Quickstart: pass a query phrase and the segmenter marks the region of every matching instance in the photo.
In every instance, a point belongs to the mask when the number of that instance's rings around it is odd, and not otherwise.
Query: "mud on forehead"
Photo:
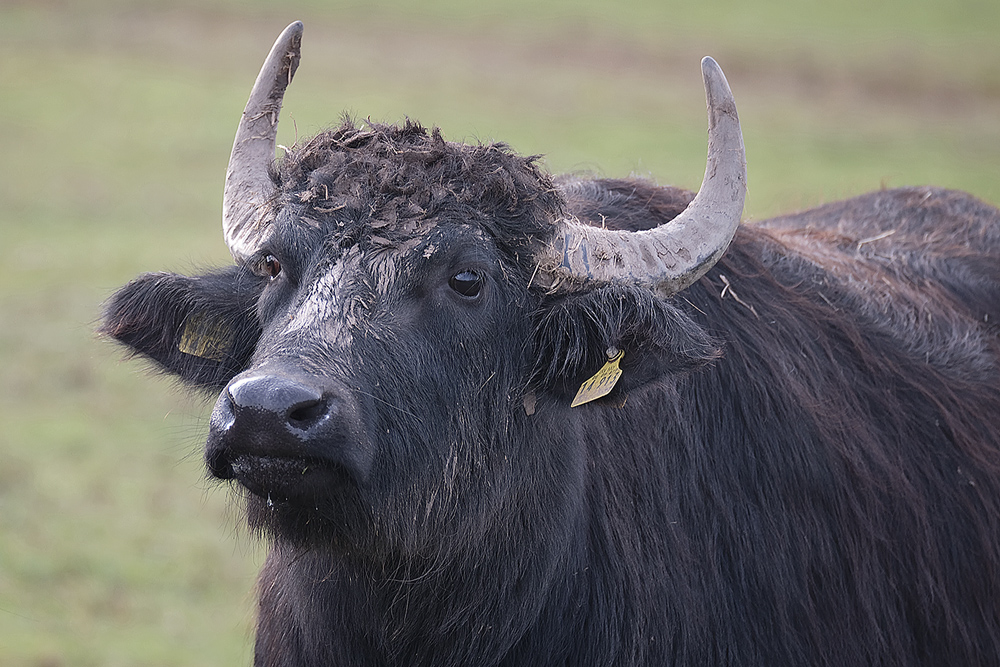
[[[293,204],[279,211],[271,224],[262,247],[263,253],[275,253],[296,273],[300,281],[309,281],[335,264],[346,263],[352,265],[352,271],[370,274],[377,279],[397,271],[418,272],[428,259],[436,262],[459,261],[457,256],[464,255],[469,261],[487,262],[493,259],[497,243],[484,229],[487,225],[480,214],[461,216],[448,211],[440,212],[438,216],[401,221],[393,225],[382,224],[379,220],[360,220],[354,223],[310,217],[308,208]]]
[[[430,228],[447,220],[478,224],[503,250],[518,250],[551,235],[563,204],[548,176],[537,167],[535,158],[518,156],[503,144],[469,145],[445,141],[436,129],[430,132],[410,120],[401,126],[377,124],[357,127],[348,119],[338,129],[326,131],[289,150],[271,173],[276,189],[272,204],[278,211],[295,210],[297,232],[321,231],[323,237],[332,233],[342,247],[359,244],[365,252],[369,246],[396,246],[427,233]]]

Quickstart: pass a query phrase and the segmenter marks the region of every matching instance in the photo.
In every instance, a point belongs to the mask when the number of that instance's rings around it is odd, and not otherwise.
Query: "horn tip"
[[[721,68],[715,60],[709,56],[705,56],[701,62],[703,77],[707,87],[723,86],[728,89],[728,82]]]
[[[297,60],[300,48],[304,25],[302,21],[294,21],[287,26],[281,33],[275,41],[273,49],[286,52],[285,59],[292,59]]]
[[[735,116],[735,103],[732,92],[724,73],[716,61],[708,55],[702,59],[702,70],[707,99],[710,109],[725,107],[732,107],[732,112]]]

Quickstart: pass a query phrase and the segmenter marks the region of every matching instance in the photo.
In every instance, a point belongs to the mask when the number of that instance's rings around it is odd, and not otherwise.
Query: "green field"
[[[884,187],[930,184],[961,188],[1000,205],[1000,3],[990,0],[859,2],[853,0],[691,3],[682,9],[657,0],[621,4],[581,0],[489,2],[273,3],[211,0],[0,2],[0,295],[0,665],[230,665],[250,662],[254,578],[262,553],[227,509],[227,492],[204,479],[200,450],[212,398],[184,394],[170,379],[153,377],[92,333],[102,302],[114,289],[142,270],[189,271],[230,260],[220,235],[221,188],[235,125],[261,60],[278,32],[294,18],[306,21],[302,64],[286,102],[279,143],[288,144],[337,121],[342,112],[391,122],[410,117],[441,128],[449,140],[506,141],[521,153],[542,154],[550,171],[649,175],[661,182],[697,188],[704,168],[706,122],[698,59],[711,53],[726,71],[740,108],[749,165],[748,220]]]

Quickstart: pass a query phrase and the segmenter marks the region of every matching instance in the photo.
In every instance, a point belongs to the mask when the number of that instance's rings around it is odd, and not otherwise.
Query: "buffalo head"
[[[525,505],[559,507],[582,476],[582,460],[571,451],[581,437],[570,403],[579,385],[606,363],[609,351],[623,351],[622,378],[602,401],[621,402],[631,390],[696,367],[718,354],[713,339],[664,299],[696,281],[724,253],[740,221],[746,184],[744,149],[733,97],[718,65],[708,57],[702,63],[709,110],[709,159],[700,193],[665,204],[648,229],[614,229],[571,202],[586,182],[556,181],[503,145],[456,145],[410,121],[400,126],[345,123],[292,148],[275,164],[275,137],[283,94],[298,65],[302,24],[293,22],[279,37],[260,72],[239,125],[226,178],[223,232],[237,266],[209,276],[190,278],[161,274],[142,276],[120,292],[108,306],[107,331],[190,382],[222,389],[212,414],[206,453],[208,469],[217,478],[237,481],[246,491],[251,522],[277,537],[356,550],[440,550],[450,540],[473,546],[520,514]]]

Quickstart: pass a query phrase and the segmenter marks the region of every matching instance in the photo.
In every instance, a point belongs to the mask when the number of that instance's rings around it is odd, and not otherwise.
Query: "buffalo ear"
[[[144,274],[127,284],[111,297],[106,305],[99,333],[113,337],[136,353],[148,357],[164,370],[180,377],[183,381],[207,388],[222,388],[234,376],[247,367],[261,332],[256,312],[256,304],[260,291],[260,281],[236,266],[198,278],[162,273]]]
[[[594,289],[553,299],[542,303],[535,317],[534,346],[536,357],[531,384],[536,389],[555,392],[571,399],[583,383],[599,371],[607,361],[607,351],[612,348],[625,352],[620,367],[622,373],[612,392],[603,400],[612,404],[621,402],[625,395],[657,380],[690,372],[721,356],[720,344],[686,314],[648,289],[624,284],[611,283]]]

